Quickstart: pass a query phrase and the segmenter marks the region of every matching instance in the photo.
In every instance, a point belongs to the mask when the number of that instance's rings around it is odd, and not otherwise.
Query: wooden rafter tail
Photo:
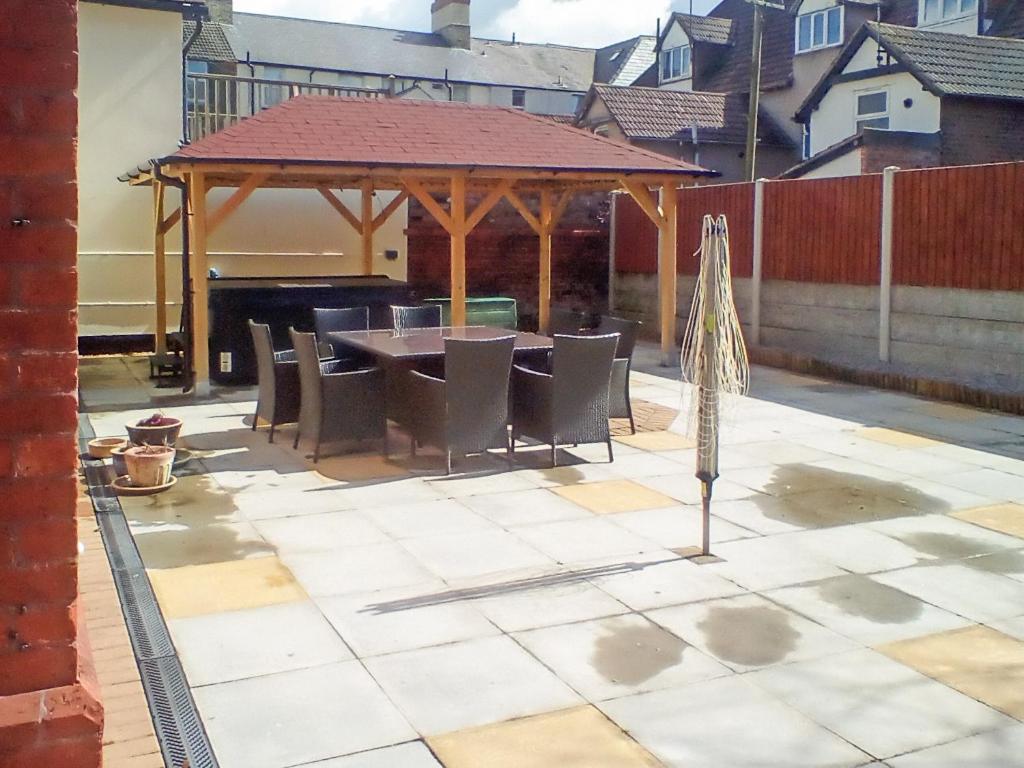
[[[211,234],[262,184],[267,180],[269,174],[254,174],[249,176],[243,184],[214,212],[208,217],[207,228],[207,233]]]
[[[450,234],[454,234],[453,220],[449,213],[444,210],[416,178],[408,177],[403,177],[402,181],[411,195],[420,202],[442,227]]]
[[[322,196],[360,235],[362,231],[362,224],[357,216],[326,186],[318,186],[317,189]]]
[[[534,231],[538,235],[542,234],[542,228],[540,219],[532,213],[519,196],[511,189],[505,192],[505,196]]]
[[[386,222],[409,198],[409,192],[406,190],[401,190],[373,220],[372,224],[374,231],[383,226]]]
[[[512,190],[514,182],[511,180],[503,180],[489,192],[486,196],[477,206],[472,213],[467,219],[466,226],[466,231],[471,232],[506,194]]]

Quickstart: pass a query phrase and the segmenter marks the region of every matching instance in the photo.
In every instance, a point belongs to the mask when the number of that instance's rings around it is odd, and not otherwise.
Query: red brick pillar
[[[4,0],[0,5],[0,764],[6,768],[91,768],[101,763],[102,706],[77,621],[76,449],[77,221],[76,150],[77,116],[77,0]]]

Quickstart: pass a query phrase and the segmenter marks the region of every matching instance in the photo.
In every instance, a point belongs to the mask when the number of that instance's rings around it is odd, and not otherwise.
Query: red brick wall
[[[0,713],[0,766],[98,766],[102,712],[88,680],[84,680],[77,625],[76,444],[76,261],[77,3],[73,0],[5,0],[0,11],[0,240],[3,244],[0,283]]]
[[[1018,103],[987,101],[972,99],[956,99],[947,97],[942,100],[940,124],[943,139],[941,165],[979,164],[1024,159],[1024,106]]]
[[[536,316],[538,291],[539,240],[531,228],[507,201],[501,201],[467,238],[467,296],[505,296],[517,299],[520,317],[528,321]],[[607,304],[609,250],[608,229],[609,198],[607,194],[579,194],[568,207],[553,235],[552,276],[552,304],[585,309],[604,310]],[[450,241],[448,235],[418,202],[412,201],[409,208],[408,251],[408,279],[423,297],[449,295],[450,277]],[[536,211],[536,195],[524,194],[520,197]],[[478,202],[478,197],[467,201],[467,210],[472,211]]]

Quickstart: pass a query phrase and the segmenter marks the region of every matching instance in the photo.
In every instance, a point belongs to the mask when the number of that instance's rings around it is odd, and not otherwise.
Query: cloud
[[[480,36],[508,39],[515,33],[518,41],[543,43],[548,42],[565,43],[583,46],[600,47],[640,34],[654,34],[658,18],[665,19],[670,11],[670,0],[631,0],[627,3],[620,0],[520,0],[515,6],[500,13],[482,28],[477,27],[474,32]]]
[[[429,1],[425,0],[421,5],[418,1],[402,0],[235,0],[235,11],[317,19],[330,21],[356,23],[382,27],[419,29],[429,25]]]

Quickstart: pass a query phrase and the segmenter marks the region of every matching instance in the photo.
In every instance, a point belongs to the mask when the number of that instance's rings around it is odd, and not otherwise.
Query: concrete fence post
[[[753,345],[759,345],[761,333],[761,291],[763,264],[764,204],[764,193],[767,180],[763,178],[756,180],[754,187],[753,220],[752,253],[751,298],[751,341]]]
[[[890,362],[891,324],[892,260],[894,201],[894,185],[895,173],[900,169],[895,166],[888,166],[883,170],[881,204],[880,278],[879,311],[879,357],[882,362]]]

